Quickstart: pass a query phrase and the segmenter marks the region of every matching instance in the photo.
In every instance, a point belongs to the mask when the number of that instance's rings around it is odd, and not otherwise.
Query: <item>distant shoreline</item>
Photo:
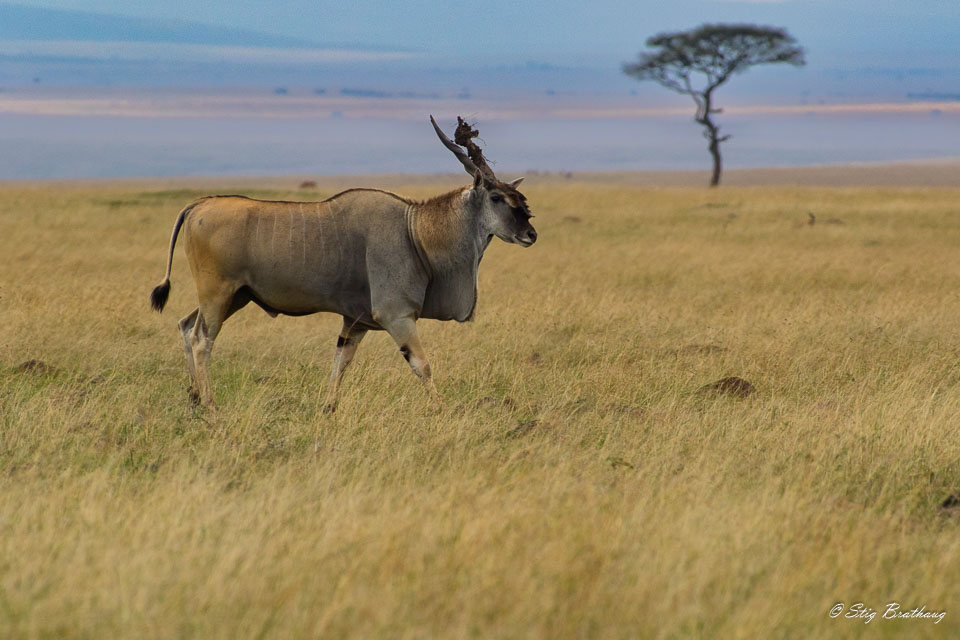
[[[177,94],[110,91],[95,98],[87,94],[72,99],[37,89],[32,96],[0,93],[0,145],[9,151],[0,158],[0,179],[71,179],[158,176],[370,175],[397,172],[413,174],[454,170],[428,122],[430,113],[449,131],[458,113],[477,125],[486,154],[506,175],[539,172],[646,172],[629,179],[647,184],[693,184],[702,179],[693,172],[710,167],[701,129],[692,123],[692,107],[662,108],[628,96],[557,95],[486,96],[465,100],[334,96]],[[785,106],[726,106],[719,126],[732,139],[724,145],[724,161],[731,181],[835,181],[834,175],[795,177],[792,167],[845,166],[853,162],[906,163],[958,156],[952,133],[960,126],[960,102],[941,103]],[[782,167],[776,175],[737,177],[749,167]],[[874,184],[861,168],[849,180]],[[930,178],[913,174],[906,182],[928,184]],[[953,183],[948,175],[934,179],[933,184]],[[891,175],[899,185],[905,179]]]
[[[721,187],[753,187],[780,186],[904,188],[929,187],[960,188],[960,157],[938,159],[884,163],[865,163],[788,167],[763,167],[728,170],[724,172]],[[213,189],[229,187],[287,189],[296,190],[302,181],[315,181],[317,190],[336,190],[359,186],[378,186],[384,188],[423,185],[441,185],[453,187],[469,181],[462,173],[410,173],[398,174],[253,176],[213,176],[101,178],[27,180],[0,180],[0,188],[33,185],[49,187],[140,186],[144,188],[206,188]],[[528,185],[551,185],[577,183],[604,184],[650,188],[663,187],[706,187],[709,176],[708,170],[676,170],[678,171],[550,172],[529,171],[525,175]]]
[[[363,91],[342,89],[318,94],[302,90],[279,88],[274,91],[249,89],[211,91],[175,89],[28,87],[0,91],[0,114],[25,116],[155,118],[255,118],[289,120],[374,118],[392,120],[421,121],[427,113],[446,118],[465,111],[487,121],[560,120],[613,120],[673,117],[689,118],[693,108],[678,97],[672,105],[654,104],[634,96],[616,94],[517,92],[487,92],[465,98],[421,93]],[[728,102],[723,107],[725,115],[763,117],[817,115],[848,116],[960,114],[960,100],[939,99],[935,100],[913,99],[901,102],[894,101],[802,104],[757,104]]]

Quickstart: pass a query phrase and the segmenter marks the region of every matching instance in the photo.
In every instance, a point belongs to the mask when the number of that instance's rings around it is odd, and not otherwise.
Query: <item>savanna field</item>
[[[339,189],[330,182],[305,191],[283,181],[7,184],[0,187],[0,638],[709,638],[960,637],[960,188],[722,187],[640,188],[623,181],[530,179],[524,185],[540,240],[528,250],[494,241],[481,264],[477,320],[463,325],[422,320],[418,325],[444,404],[435,407],[385,332],[368,334],[345,377],[337,414],[321,413],[340,321],[333,315],[272,319],[252,304],[226,322],[212,355],[217,411],[192,409],[177,320],[197,305],[181,242],[175,257],[170,300],[162,316],[149,310],[149,292],[163,275],[170,232],[178,210],[197,195],[238,192],[270,199],[323,199]],[[889,602],[947,612],[942,621],[880,618]],[[386,185],[405,195],[425,198],[456,183],[411,178]],[[871,621],[829,617],[832,606],[862,602],[880,613]],[[743,397],[704,389],[728,375],[747,379],[756,391]]]

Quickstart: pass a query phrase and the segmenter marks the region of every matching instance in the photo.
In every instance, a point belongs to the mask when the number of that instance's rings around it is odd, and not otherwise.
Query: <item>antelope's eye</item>
[[[503,196],[499,194],[495,193],[491,195],[491,201],[495,203],[499,203],[499,202],[503,201]]]

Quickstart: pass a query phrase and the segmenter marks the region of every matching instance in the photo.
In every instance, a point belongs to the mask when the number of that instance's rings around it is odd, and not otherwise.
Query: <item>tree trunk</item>
[[[715,187],[719,185],[722,168],[720,149],[720,143],[730,136],[719,137],[719,127],[711,120],[711,113],[715,112],[712,106],[712,87],[709,87],[697,101],[698,110],[695,120],[705,127],[704,136],[709,142],[708,148],[713,160],[713,169],[710,186]]]
[[[709,150],[713,159],[713,171],[710,183],[711,188],[719,185],[721,170],[721,156],[719,148],[719,141],[716,128],[710,129],[710,139]]]

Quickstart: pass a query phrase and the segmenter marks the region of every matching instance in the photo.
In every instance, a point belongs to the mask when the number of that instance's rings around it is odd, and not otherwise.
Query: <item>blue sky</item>
[[[130,16],[182,20],[261,31],[325,44],[350,43],[460,55],[568,56],[577,54],[620,55],[637,48],[648,35],[664,29],[685,28],[706,21],[749,21],[787,26],[803,43],[836,52],[869,50],[887,54],[956,49],[960,27],[960,3],[955,0],[695,0],[652,1],[605,0],[590,2],[563,0],[492,0],[454,5],[440,0],[409,0],[405,2],[360,2],[297,0],[268,3],[257,0],[159,0],[145,3],[120,0],[37,0],[18,3],[27,6],[100,12]]]
[[[360,2],[296,0],[268,3],[257,0],[155,0],[150,2],[123,0],[21,0],[23,6],[100,13],[162,21],[167,27],[158,30],[154,21],[142,29],[105,30],[108,36],[97,38],[97,22],[69,37],[57,36],[58,43],[19,43],[35,39],[26,28],[23,36],[0,27],[0,55],[21,62],[27,57],[99,59],[99,67],[61,62],[59,67],[9,66],[6,84],[37,75],[60,84],[77,77],[77,82],[119,84],[142,81],[168,85],[181,77],[186,84],[239,84],[288,83],[302,77],[307,84],[318,82],[304,70],[324,68],[324,78],[343,83],[354,77],[364,86],[403,84],[422,89],[493,86],[510,71],[509,81],[518,87],[626,91],[634,85],[619,73],[620,64],[633,58],[649,36],[664,30],[690,28],[704,22],[751,22],[786,27],[807,49],[808,68],[795,74],[752,70],[742,87],[749,92],[752,83],[769,93],[788,91],[798,95],[831,94],[905,96],[912,92],[957,92],[960,85],[960,0],[696,0],[648,1],[492,0],[454,5],[440,0],[409,0],[405,2]],[[202,45],[178,50],[73,43],[77,40],[116,40],[129,31],[139,38],[162,32],[164,43]],[[178,77],[148,63],[166,59],[183,63],[194,56],[200,67],[183,66]],[[313,47],[354,49],[354,58],[339,60],[303,50]],[[298,54],[262,50],[283,45],[302,49]],[[208,36],[212,45],[230,45],[232,50],[201,50]],[[355,50],[377,52],[363,67]],[[223,56],[220,67],[210,63],[210,56]],[[108,73],[106,60],[117,62]],[[218,28],[205,30],[194,23]],[[401,54],[391,63],[390,53]],[[783,80],[766,83],[775,75]],[[252,64],[259,55],[263,65]]]

